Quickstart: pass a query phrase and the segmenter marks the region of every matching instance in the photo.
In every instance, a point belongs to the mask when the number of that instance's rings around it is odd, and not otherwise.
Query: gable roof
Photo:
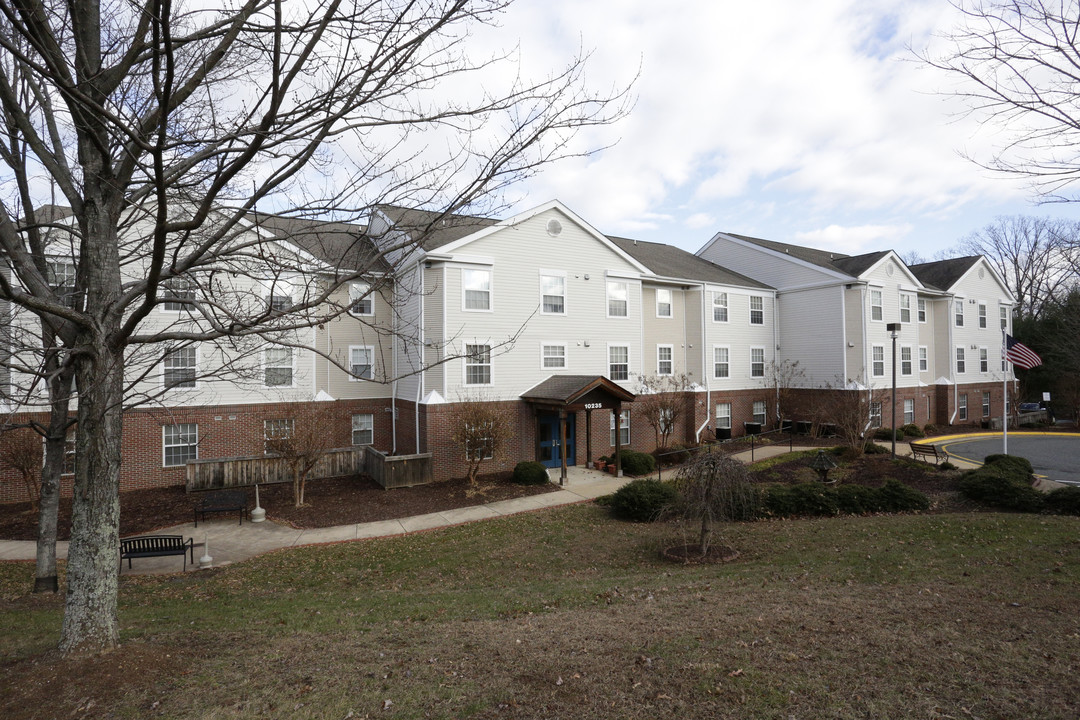
[[[948,290],[968,272],[983,257],[976,255],[918,264],[909,267],[912,273],[925,285],[932,289],[943,290]]]
[[[827,269],[840,271],[849,274],[847,270],[842,269],[834,263],[838,260],[848,259],[852,257],[844,254],[773,241],[732,233],[723,233],[726,235],[782,254],[789,255],[798,259]],[[872,261],[867,267],[873,264]]]
[[[831,263],[832,267],[855,277],[857,277],[871,268],[890,253],[892,251],[878,251],[856,256],[845,256],[839,257]]]
[[[395,206],[384,205],[378,207],[378,211],[388,219],[393,229],[405,232],[419,242],[419,247],[425,251],[432,251],[479,231],[497,224],[499,220],[467,215],[451,215],[430,211],[404,208]]]
[[[278,239],[293,244],[323,262],[335,268],[379,272],[387,272],[390,267],[366,234],[366,229],[363,225],[259,213],[251,213],[246,217],[254,225],[269,231]]]
[[[650,270],[655,275],[672,278],[677,278],[718,284],[765,289],[772,289],[770,286],[713,263],[676,247],[660,243],[636,241],[620,237],[608,236],[618,247]]]
[[[550,404],[573,404],[581,401],[590,394],[598,391],[622,402],[632,402],[636,396],[604,376],[588,375],[553,375],[519,396],[524,400]]]

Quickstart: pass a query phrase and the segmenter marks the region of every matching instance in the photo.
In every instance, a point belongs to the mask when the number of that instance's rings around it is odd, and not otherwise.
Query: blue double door
[[[560,468],[565,454],[567,466],[576,465],[575,450],[575,415],[569,412],[565,418],[566,428],[566,442],[564,447],[561,441],[560,436],[559,417],[557,413],[541,413],[538,419],[539,453],[539,461],[548,468]]]

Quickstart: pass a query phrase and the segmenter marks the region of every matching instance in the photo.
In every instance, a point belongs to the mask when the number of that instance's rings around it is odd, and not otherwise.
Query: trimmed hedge
[[[915,423],[905,425],[901,428],[905,436],[910,437],[921,438],[925,437],[924,431],[918,427]]]
[[[610,506],[617,517],[636,522],[651,522],[659,518],[660,514],[675,502],[677,493],[672,484],[652,479],[637,479],[626,484],[611,496]]]
[[[1080,487],[1072,486],[1067,486],[1053,491],[1046,495],[1045,500],[1045,506],[1049,511],[1057,514],[1080,515]]]
[[[826,516],[841,514],[861,514],[873,512],[900,512],[921,511],[929,508],[930,502],[926,495],[905,485],[894,479],[888,479],[881,488],[872,488],[859,485],[847,485],[828,486],[813,482],[802,483],[795,485],[770,485],[763,494],[762,503],[766,513],[775,517]]]
[[[522,461],[515,466],[512,477],[513,482],[520,485],[542,485],[549,482],[549,478],[546,467],[540,463],[535,461]]]
[[[1043,509],[1045,502],[1044,495],[1031,486],[1032,467],[1026,459],[1015,456],[997,454],[986,457],[983,467],[966,472],[961,478],[960,483],[961,492],[969,498],[994,508],[1022,512],[1038,512]]]
[[[656,467],[656,460],[651,454],[629,450],[623,450],[619,455],[621,462],[621,466],[624,474],[635,476],[646,475],[654,471]]]
[[[903,429],[899,428],[894,431],[888,428],[878,428],[875,432],[874,437],[878,440],[890,440],[894,439],[897,441],[903,441],[904,433]]]

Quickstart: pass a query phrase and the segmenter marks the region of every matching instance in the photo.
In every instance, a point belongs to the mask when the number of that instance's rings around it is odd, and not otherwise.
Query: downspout
[[[862,369],[863,374],[862,379],[864,387],[871,388],[871,370],[870,366],[871,360],[870,356],[871,348],[868,332],[869,326],[868,327],[867,298],[868,288],[865,283],[860,285],[860,297],[862,332],[863,337],[862,342],[864,361]],[[847,379],[846,377],[842,379],[846,387]]]
[[[706,336],[707,325],[706,318],[706,312],[711,310],[711,303],[706,303],[706,287],[703,282],[702,286],[701,315],[701,338],[702,378],[706,391],[706,405],[705,420],[695,433],[695,442],[700,443],[701,434],[708,425],[711,419],[712,408],[711,399],[711,377],[708,370],[706,349],[709,345]]]
[[[947,303],[946,322],[949,329],[948,361],[948,365],[950,376],[953,382],[953,404],[954,408],[950,417],[948,424],[951,426],[958,415],[958,379],[956,376],[956,362],[954,332],[955,332],[955,320],[954,316],[955,296],[949,296]]]
[[[841,359],[842,375],[846,378],[848,374],[847,357],[847,347],[848,343],[846,331],[846,289],[844,283],[837,286],[840,294],[841,314],[842,319],[841,330],[842,338]]]
[[[420,454],[420,422],[419,411],[420,401],[423,396],[424,374],[422,370],[423,366],[423,357],[425,345],[424,328],[424,312],[425,306],[424,301],[426,285],[425,284],[423,259],[419,259],[417,263],[419,289],[418,336],[418,346],[417,351],[421,358],[420,369],[418,373],[417,390],[414,406],[414,416],[415,454]]]
[[[773,329],[773,340],[772,345],[774,374],[777,372],[778,364],[779,330],[778,332],[779,316],[778,296],[777,291],[773,290],[773,301],[772,311],[773,319],[772,325]],[[777,382],[775,390],[774,407],[774,413],[776,416],[778,429],[782,427],[782,418],[780,416],[780,391],[779,382]],[[773,376],[778,380],[778,375]]]

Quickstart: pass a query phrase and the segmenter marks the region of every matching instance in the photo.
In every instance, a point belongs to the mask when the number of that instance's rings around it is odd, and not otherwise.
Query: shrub
[[[781,517],[804,516],[824,516],[840,514],[863,514],[873,512],[902,512],[921,511],[929,508],[930,502],[926,495],[893,479],[889,479],[881,488],[873,488],[852,484],[826,486],[819,483],[804,483],[797,485],[769,487],[764,496],[764,506],[771,515]]]
[[[938,427],[930,422],[923,427],[924,436],[928,436],[933,435],[938,433]]]
[[[957,466],[950,462],[946,460],[938,465],[938,470],[943,471],[956,470]]]
[[[1045,505],[1048,510],[1057,514],[1080,515],[1080,487],[1073,486],[1069,486],[1054,490],[1045,496]]]
[[[874,489],[865,486],[854,484],[837,485],[833,491],[835,493],[838,511],[844,514],[862,514],[878,510]]]
[[[910,437],[921,438],[925,436],[923,431],[914,423],[911,423],[903,426],[902,431],[905,436]]]
[[[807,515],[835,515],[839,511],[835,494],[826,486],[816,482],[807,482],[794,485],[775,485],[770,487],[765,495],[763,505],[770,514],[781,517]]]
[[[1029,477],[1033,474],[1033,469],[1029,461],[1022,457],[1004,454],[993,454],[986,457],[983,462],[985,466],[994,466],[1002,468],[1008,468],[1010,472],[1016,473],[1018,475],[1022,473]]]
[[[652,479],[638,479],[626,484],[613,495],[610,506],[617,517],[637,522],[652,522],[676,500],[676,490],[671,484]]]
[[[929,498],[924,494],[906,485],[895,479],[890,478],[886,480],[883,486],[875,491],[878,502],[877,510],[885,512],[906,512],[927,510],[930,506]]]
[[[535,461],[524,461],[518,463],[514,469],[512,477],[513,482],[520,485],[542,485],[547,483],[549,479],[546,467],[540,463]]]
[[[888,428],[878,428],[875,432],[874,439],[885,441],[891,441],[895,436],[895,440],[900,441],[902,440],[904,434],[902,429],[898,429],[894,431]]]
[[[872,442],[865,444],[864,451],[865,454],[890,454],[891,452],[890,448],[885,447]]]
[[[1043,508],[1044,496],[1030,485],[1030,464],[1021,458],[1012,458],[994,455],[995,460],[978,469],[966,472],[960,480],[960,488],[964,495],[976,501],[996,508],[1024,512],[1037,512]],[[1022,463],[1014,462],[1021,459]]]
[[[654,450],[652,454],[657,463],[661,465],[679,465],[685,463],[690,457],[690,451],[684,446],[680,444],[673,444],[668,447],[661,447]]]
[[[646,475],[655,470],[656,464],[655,458],[651,454],[628,450],[623,450],[620,455],[622,469],[625,474],[637,476],[642,475]]]

